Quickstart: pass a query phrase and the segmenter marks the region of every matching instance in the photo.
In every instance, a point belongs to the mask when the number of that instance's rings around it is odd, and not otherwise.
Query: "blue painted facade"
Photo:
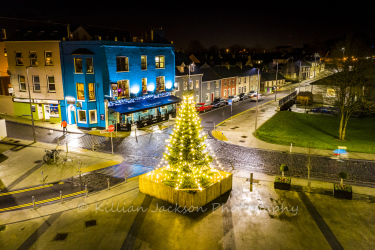
[[[164,92],[169,92],[173,90],[175,73],[175,62],[174,49],[173,45],[165,44],[120,42],[114,41],[63,41],[61,48],[62,65],[64,92],[64,100],[60,101],[62,118],[70,124],[77,124],[78,127],[85,128],[107,128],[111,113],[108,109],[108,102],[113,102],[122,99],[141,98],[146,95],[152,95]],[[116,57],[122,57],[126,58],[127,64],[127,69],[123,71],[118,71]],[[75,66],[75,58],[82,59],[82,73],[76,73]],[[86,71],[89,67],[86,63],[86,58],[92,58],[93,64],[93,70]],[[156,89],[157,78],[162,80],[164,89],[159,91]],[[160,68],[156,61],[159,57],[163,57],[164,64]],[[147,84],[147,92],[142,92],[142,78]],[[121,90],[122,82],[126,82],[127,89],[126,96],[123,88]],[[142,63],[141,56],[146,59],[147,64]],[[95,92],[95,98],[92,94],[93,88]],[[83,99],[81,92],[83,86]]]

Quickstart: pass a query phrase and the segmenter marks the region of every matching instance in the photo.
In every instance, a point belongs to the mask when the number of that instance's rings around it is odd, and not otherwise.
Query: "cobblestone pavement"
[[[210,146],[213,153],[217,156],[220,163],[228,169],[233,169],[246,170],[274,174],[280,174],[279,167],[283,162],[289,166],[289,170],[285,175],[299,177],[307,177],[307,166],[309,155],[258,149],[245,147],[231,144],[214,139],[209,136],[205,142]],[[165,140],[169,138],[168,130],[165,130],[161,133],[157,133],[138,136],[136,141],[135,137],[119,138],[114,139],[114,152],[124,157],[126,162],[132,164],[137,164],[149,167],[157,167],[165,149]],[[359,183],[375,183],[375,162],[359,160],[346,160],[340,161],[327,157],[315,155],[310,155],[311,167],[311,178],[334,180],[339,181],[338,174],[342,170],[349,174],[348,182],[352,181]],[[110,140],[105,140],[98,149],[99,151],[110,152],[111,148],[110,144]]]

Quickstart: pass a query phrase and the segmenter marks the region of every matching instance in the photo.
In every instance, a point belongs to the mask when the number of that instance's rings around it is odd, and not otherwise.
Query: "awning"
[[[127,114],[142,111],[167,105],[181,102],[183,100],[175,96],[170,95],[170,96],[161,97],[147,100],[147,99],[141,101],[137,101],[132,103],[127,103],[110,106],[109,109],[110,109],[121,114]]]

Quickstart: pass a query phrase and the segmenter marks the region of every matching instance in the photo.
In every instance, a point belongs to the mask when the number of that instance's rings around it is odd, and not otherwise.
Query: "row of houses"
[[[276,72],[263,72],[249,65],[229,65],[211,66],[207,63],[199,65],[187,57],[183,58],[175,50],[173,44],[162,42],[129,42],[129,37],[123,33],[118,35],[114,32],[100,33],[89,32],[81,26],[71,32],[69,28],[45,27],[42,28],[21,30],[13,39],[0,42],[0,86],[0,113],[29,118],[32,111],[33,119],[58,123],[64,120],[81,128],[89,129],[96,128],[106,128],[111,124],[117,124],[119,130],[129,131],[131,124],[136,122],[138,127],[145,126],[168,119],[170,115],[174,116],[180,99],[185,91],[194,91],[197,102],[210,102],[217,97],[226,97],[252,91],[269,91],[285,84],[285,78],[281,73],[276,76]]]

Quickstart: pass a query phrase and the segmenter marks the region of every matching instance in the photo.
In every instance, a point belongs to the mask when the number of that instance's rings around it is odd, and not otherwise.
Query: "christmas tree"
[[[169,143],[166,147],[166,153],[164,153],[164,161],[167,167],[164,172],[164,183],[177,189],[188,190],[202,190],[202,188],[209,186],[212,180],[215,179],[215,169],[209,166],[213,159],[209,154],[205,141],[207,136],[202,136],[201,120],[198,116],[193,95],[190,93],[185,93],[176,119],[176,123],[170,138]]]

